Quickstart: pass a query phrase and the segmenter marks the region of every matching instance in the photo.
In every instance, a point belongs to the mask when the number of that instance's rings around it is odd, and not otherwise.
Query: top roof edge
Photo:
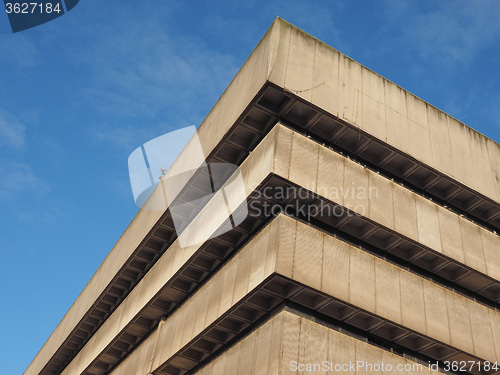
[[[361,66],[386,81],[392,84],[421,101],[459,123],[463,127],[479,136],[496,144],[500,149],[500,144],[494,140],[460,120],[441,109],[437,107],[401,86],[356,60],[307,32],[291,23],[277,16],[268,30],[268,32],[276,27],[288,27],[297,31],[304,35],[304,37],[311,39],[318,43],[319,43],[340,54],[346,58]]]

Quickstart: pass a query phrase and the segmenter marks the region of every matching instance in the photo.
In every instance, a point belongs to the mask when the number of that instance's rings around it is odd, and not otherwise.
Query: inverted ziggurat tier
[[[25,372],[29,375],[291,374],[432,374],[443,373],[500,374],[500,236],[500,146],[491,140],[292,25],[277,18],[197,130],[197,140],[206,154],[205,164],[233,165],[232,173],[217,175],[217,188],[208,196],[199,183],[208,170],[193,166],[191,173],[177,173],[192,161],[194,141],[189,143],[173,164]],[[162,199],[166,188],[171,199],[161,210],[154,203]]]

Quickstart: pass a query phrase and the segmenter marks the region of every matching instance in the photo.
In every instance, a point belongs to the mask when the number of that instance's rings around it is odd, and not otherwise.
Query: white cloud
[[[268,2],[268,9],[267,13],[279,15],[282,18],[309,33],[320,40],[327,41],[335,48],[341,41],[341,37],[335,21],[344,11],[346,4],[340,1],[334,1],[330,0],[325,2],[296,0],[288,0],[284,2]]]
[[[153,138],[157,137],[172,130],[167,127],[161,126],[152,126],[144,127],[131,125],[111,126],[108,124],[102,124],[102,125],[90,127],[89,131],[94,141],[100,144],[106,144],[115,146],[125,151],[130,152],[137,147]]]
[[[0,146],[5,147],[10,147],[16,149],[22,149],[25,145],[25,125],[21,123],[17,117],[11,114],[4,110],[0,109]]]
[[[389,25],[395,25],[404,26],[404,32],[393,37],[402,50],[413,51],[421,58],[426,59],[432,58],[433,62],[445,64],[451,68],[462,66],[472,62],[478,53],[497,43],[500,36],[500,2],[493,0],[471,0],[439,1],[428,3],[417,1],[385,0],[384,5],[384,16]],[[385,31],[391,31],[394,27],[385,27]]]
[[[122,151],[130,152],[144,142],[177,128],[200,123],[236,73],[242,61],[236,61],[231,50],[218,45],[208,45],[203,36],[190,36],[182,33],[172,26],[172,3],[155,3],[153,13],[150,7],[141,7],[125,2],[118,11],[115,6],[103,4],[103,14],[92,14],[93,20],[92,27],[80,31],[78,35],[85,35],[85,42],[66,46],[68,61],[87,75],[87,79],[75,89],[75,93],[92,113],[92,123],[86,126],[91,141],[117,147]]]
[[[21,194],[44,195],[50,191],[48,184],[37,176],[33,169],[28,164],[9,161],[2,161],[0,164],[0,202],[10,200],[14,195]]]
[[[7,63],[17,68],[34,67],[38,54],[38,50],[35,44],[26,36],[21,33],[13,34],[9,32],[8,38],[4,34],[0,39],[0,57],[0,63]]]
[[[108,118],[135,119],[140,118],[142,123],[135,122],[135,126],[142,126],[163,111],[169,108],[190,113],[199,110],[201,104],[212,103],[236,72],[238,65],[231,54],[222,52],[215,47],[207,46],[201,37],[193,38],[175,33],[174,28],[168,28],[171,17],[171,6],[157,4],[153,13],[146,7],[128,12],[113,12],[113,17],[101,23],[95,22],[92,30],[88,30],[88,43],[76,45],[67,52],[73,62],[90,71],[90,79],[80,93],[92,108]]]

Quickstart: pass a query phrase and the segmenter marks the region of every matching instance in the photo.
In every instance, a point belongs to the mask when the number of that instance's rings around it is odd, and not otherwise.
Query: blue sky
[[[129,153],[146,141],[178,128],[200,123],[268,28],[276,16],[280,16],[493,139],[500,142],[500,3],[496,0],[412,1],[396,0],[366,1],[178,1],[83,0],[67,15],[34,29],[12,35],[5,12],[0,13],[0,246],[3,264],[0,280],[1,320],[3,324],[0,352],[3,374],[20,374],[25,369],[137,212],[128,180],[127,161]]]

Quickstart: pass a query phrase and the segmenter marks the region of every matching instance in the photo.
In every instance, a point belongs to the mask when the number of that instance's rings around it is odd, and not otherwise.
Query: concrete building
[[[189,202],[208,193],[197,184],[199,170],[167,186],[176,200],[165,210],[141,209],[28,368],[25,375],[126,374],[290,374],[294,373],[433,374],[448,372],[447,366],[456,365],[468,374],[500,373],[493,363],[500,359],[500,200],[500,145],[281,19],[277,18],[198,129],[198,137],[209,163],[223,162],[238,165],[243,184],[220,181],[221,189],[186,217],[173,217],[171,205]],[[171,177],[191,160],[189,144],[166,174]],[[195,236],[201,229],[206,234],[203,242],[181,247],[181,235]],[[223,193],[233,215],[229,219],[219,196]],[[234,218],[244,211],[242,222],[234,226]],[[176,229],[175,221],[183,220],[182,230]],[[149,200],[162,194],[159,186]]]

